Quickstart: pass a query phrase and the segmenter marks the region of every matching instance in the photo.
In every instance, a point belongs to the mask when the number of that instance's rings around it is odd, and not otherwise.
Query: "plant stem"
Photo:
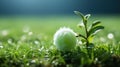
[[[86,46],[87,48],[89,43],[88,38],[88,34],[87,23],[87,19],[84,23],[86,35]]]
[[[88,46],[89,45],[88,34],[87,24],[87,20],[85,21],[84,22],[85,29],[86,35],[85,39],[86,37],[86,46],[87,52],[89,56],[89,58],[91,58]]]
[[[75,37],[82,37],[86,40],[88,39],[83,35],[80,34]]]

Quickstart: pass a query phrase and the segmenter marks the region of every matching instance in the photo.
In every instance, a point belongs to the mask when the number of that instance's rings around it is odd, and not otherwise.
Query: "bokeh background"
[[[105,26],[104,34],[103,35],[107,37],[107,34],[112,33],[114,34],[117,40],[120,40],[119,36],[120,32],[120,25],[119,27],[120,21],[120,0],[0,0],[0,36],[4,36],[2,35],[9,36],[13,36],[17,37],[22,35],[27,32],[29,34],[38,34],[45,35],[49,37],[53,37],[55,31],[61,27],[67,26],[73,29],[77,32],[79,32],[79,29],[77,28],[77,24],[80,22],[81,18],[75,15],[73,11],[77,10],[83,13],[83,14],[87,14],[89,13],[93,15],[89,21],[92,22],[95,20],[101,20],[103,25]]]
[[[73,14],[74,9],[75,10],[79,10],[83,13],[99,14],[120,14],[120,0],[108,0],[110,1],[106,0],[0,0],[0,15],[52,15],[54,14],[56,15],[60,14],[58,15],[64,14],[62,15],[67,14]]]

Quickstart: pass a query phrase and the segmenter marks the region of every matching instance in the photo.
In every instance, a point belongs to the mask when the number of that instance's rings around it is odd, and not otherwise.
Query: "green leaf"
[[[85,26],[87,21],[87,20],[82,13],[78,11],[74,11],[75,14],[81,17],[82,17],[82,19]]]
[[[86,17],[84,18],[89,19],[91,15],[91,14],[88,14],[84,16]]]
[[[92,27],[96,27],[97,26],[102,22],[99,20],[95,21],[94,21],[92,25]]]
[[[95,35],[90,35],[88,38],[89,43],[92,43],[94,36]]]
[[[89,30],[88,35],[89,36],[95,34],[102,29],[104,29],[104,27],[102,26],[97,26]]]
[[[89,32],[92,28],[99,26],[101,22],[100,20],[96,20],[96,22],[95,20],[89,28]]]
[[[81,12],[77,11],[74,11],[75,14],[81,17],[82,17],[83,21],[84,20],[84,16]]]

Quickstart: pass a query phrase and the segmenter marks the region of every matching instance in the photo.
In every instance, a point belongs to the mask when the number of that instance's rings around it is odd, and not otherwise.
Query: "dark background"
[[[75,10],[78,10],[82,12],[83,13],[99,14],[120,14],[120,0],[0,0],[0,15],[49,15],[53,14],[51,15],[58,14],[73,14],[74,9]]]

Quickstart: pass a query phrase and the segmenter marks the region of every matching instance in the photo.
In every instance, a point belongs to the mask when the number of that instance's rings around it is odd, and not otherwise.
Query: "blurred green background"
[[[119,0],[112,0],[106,1],[108,0],[102,0],[98,1],[94,0],[89,1],[87,0],[50,0],[0,0],[0,36],[5,36],[9,34],[11,36],[18,36],[26,32],[31,32],[34,34],[39,34],[49,36],[50,38],[53,36],[57,29],[58,29],[65,26],[74,29],[75,32],[81,32],[77,25],[79,22],[80,24],[81,18],[77,16],[72,12],[75,10],[77,10],[85,14],[89,13],[93,15],[92,16],[89,21],[90,21],[89,23],[93,22],[95,20],[101,20],[103,25],[105,26],[104,32],[101,33],[102,34],[104,33],[104,36],[107,36],[108,33],[113,33],[118,41],[120,40],[119,36],[120,30],[119,31],[120,27],[120,9]]]

